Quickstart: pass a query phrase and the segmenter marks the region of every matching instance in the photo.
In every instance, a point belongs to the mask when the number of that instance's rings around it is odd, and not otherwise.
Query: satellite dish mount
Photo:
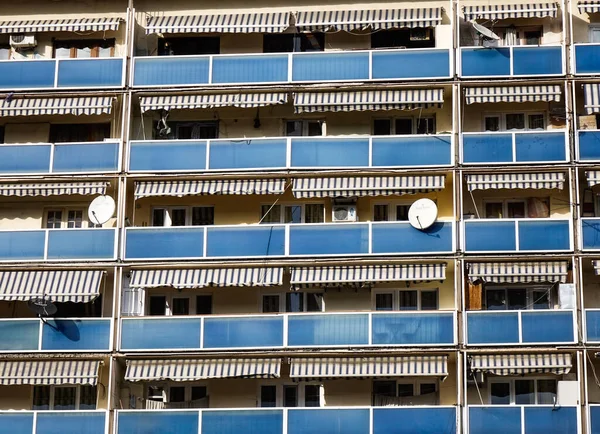
[[[45,318],[51,317],[57,313],[57,308],[55,304],[44,296],[30,299],[27,303],[29,309],[34,312],[43,323],[55,328],[53,325],[48,323]]]
[[[438,210],[435,202],[430,199],[424,198],[425,199],[420,199],[414,202],[409,209],[408,214],[409,223],[415,228],[419,230],[423,230],[427,229],[433,225],[437,219],[438,214]]]

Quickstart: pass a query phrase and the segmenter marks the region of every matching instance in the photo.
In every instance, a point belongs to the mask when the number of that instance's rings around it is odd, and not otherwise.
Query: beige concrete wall
[[[578,2],[571,2],[570,16],[572,17],[572,21],[573,43],[584,43],[589,42],[590,38],[589,29],[589,24],[600,24],[597,14],[589,14],[585,12],[580,13],[578,7]]]
[[[5,125],[5,135],[4,139],[5,143],[35,143],[37,142],[44,143],[48,142],[50,133],[50,123],[38,123],[22,124],[12,123]]]
[[[587,258],[582,259],[583,271],[583,278],[582,287],[584,308],[591,309],[600,308],[600,276],[597,276],[591,264],[591,260]]]
[[[13,386],[0,386],[0,410],[31,410],[33,395],[33,390],[32,386],[26,385],[17,385]]]

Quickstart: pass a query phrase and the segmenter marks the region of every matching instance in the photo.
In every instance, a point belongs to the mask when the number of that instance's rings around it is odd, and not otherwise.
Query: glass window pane
[[[503,218],[503,206],[502,202],[487,202],[485,205],[486,218]]]
[[[487,310],[506,310],[506,291],[503,289],[486,289],[486,306]]]
[[[284,385],[283,389],[284,399],[284,404],[283,402],[284,407],[298,407],[298,386],[294,385]]]
[[[525,33],[524,31],[525,41],[525,45],[540,45],[541,41],[542,33],[541,31],[526,31]]]
[[[421,291],[421,310],[438,310],[438,294],[437,290],[432,290],[430,291]]]
[[[298,292],[293,293],[286,293],[286,312],[303,312],[304,293]]]
[[[532,299],[531,304],[533,305],[533,309],[546,309],[544,310],[550,309],[550,289],[546,290],[532,290]]]
[[[185,297],[187,298],[173,298],[171,311],[173,315],[189,315],[189,298]]]
[[[261,205],[261,223],[265,224],[281,223],[281,207],[278,205],[276,205],[271,208],[271,205]]]
[[[373,394],[383,396],[392,397],[396,396],[396,381],[373,381]]]
[[[72,387],[54,387],[54,410],[76,410],[76,387],[74,386]]]
[[[196,298],[196,315],[207,315],[212,314],[212,295],[197,295]]]
[[[491,393],[491,405],[506,405],[510,404],[510,383],[506,382],[507,383],[491,383],[490,387]]]
[[[186,209],[174,209],[170,211],[171,217],[171,225],[174,226],[185,226],[186,224]]]
[[[391,120],[389,119],[374,119],[373,122],[373,134],[376,135],[390,135],[391,133]]]
[[[398,396],[401,397],[410,397],[414,396],[414,385],[412,384],[398,384]]]
[[[429,117],[427,118],[423,118],[417,119],[417,134],[434,134],[435,132],[435,118],[433,117]]]
[[[375,309],[379,311],[393,311],[393,293],[387,293],[385,294],[375,294],[375,305],[376,303]]]
[[[306,311],[309,312],[323,312],[323,293],[306,293],[307,304]]]
[[[485,131],[499,131],[500,129],[500,118],[496,116],[492,116],[494,117],[485,117]]]
[[[307,135],[310,136],[322,136],[322,122],[320,121],[308,121],[307,131]]]
[[[591,28],[590,31],[590,42],[593,43],[599,43],[600,41],[600,28]]]
[[[324,216],[325,210],[323,204],[305,204],[305,223],[324,223]]]
[[[298,206],[297,205],[293,206],[285,206],[285,214],[284,223],[301,223],[302,221],[302,206]]]
[[[524,218],[525,216],[525,203],[523,202],[508,202],[507,205],[507,217],[510,218]]]
[[[98,48],[98,57],[104,58],[105,57],[111,57],[112,55],[112,47],[102,47],[102,46]]]
[[[174,387],[170,387],[169,394],[169,402],[184,402],[185,400],[185,387],[183,386],[178,386]]]
[[[280,313],[280,295],[264,295],[262,298],[262,311],[265,313]]]
[[[68,212],[67,227],[70,228],[80,228],[82,227],[83,217],[83,211],[79,210],[70,210]]]
[[[556,397],[557,389],[557,384],[556,380],[548,379],[541,379],[537,381],[537,404],[542,405],[554,405]]]
[[[66,48],[56,48],[55,51],[55,57],[58,58],[70,58],[71,56],[71,50],[72,49],[64,47]]]
[[[286,136],[302,136],[302,121],[287,121],[286,124]]]
[[[164,296],[150,296],[150,307],[149,316],[158,316],[165,315],[166,297]]]
[[[383,204],[383,205],[379,204],[381,205],[374,205],[374,213],[373,220],[376,221],[388,221],[388,205]]]
[[[408,212],[410,208],[410,205],[397,205],[396,208],[396,221],[408,221]]]
[[[197,226],[210,225],[214,225],[214,207],[192,207],[192,225]]]
[[[194,386],[192,387],[191,388],[191,400],[194,401],[200,399],[206,398],[207,396],[207,390],[206,386]]]
[[[61,226],[62,216],[62,212],[60,211],[49,211],[47,215],[47,221],[46,228],[60,228]]]
[[[50,400],[50,386],[34,386],[33,395],[33,403],[32,410],[49,410]]]
[[[318,385],[305,385],[305,404],[304,402],[305,407],[320,407],[320,391],[321,387]]]
[[[535,404],[534,385],[534,380],[515,380],[515,404]]]
[[[526,289],[514,289],[512,288],[507,290],[508,310],[517,310],[524,309],[527,304],[527,293]]]
[[[76,55],[77,58],[88,58],[92,57],[92,48],[90,47],[84,47],[80,48],[77,48],[76,51],[77,54]]]
[[[423,383],[421,384],[420,385],[420,395],[434,394],[436,391],[436,384],[434,383]]]
[[[276,407],[277,404],[276,399],[276,386],[271,385],[269,386],[261,386],[260,395],[261,393],[260,400],[260,407]]]
[[[528,116],[529,129],[543,129],[545,128],[544,115],[542,114],[533,114]]]
[[[152,226],[159,227],[165,226],[165,210],[163,209],[154,209],[153,212]]]
[[[413,122],[412,118],[400,118],[395,120],[395,134],[398,135],[408,135],[413,133],[413,129],[412,128]]]
[[[417,299],[418,301],[418,291],[399,291],[399,310],[417,310],[418,308]]]
[[[83,385],[80,388],[80,401],[79,410],[96,410],[97,386]]]
[[[522,112],[517,114],[507,114],[506,117],[506,128],[507,130],[518,129],[524,129],[525,127],[525,116]]]

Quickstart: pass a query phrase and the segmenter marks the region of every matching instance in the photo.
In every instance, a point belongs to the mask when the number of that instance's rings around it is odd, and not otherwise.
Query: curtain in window
[[[508,46],[512,46],[517,45],[517,32],[515,27],[507,27],[505,31],[504,36],[503,45]]]
[[[548,201],[543,199],[537,198],[529,198],[528,201],[528,218],[550,218],[550,212],[549,208]]]

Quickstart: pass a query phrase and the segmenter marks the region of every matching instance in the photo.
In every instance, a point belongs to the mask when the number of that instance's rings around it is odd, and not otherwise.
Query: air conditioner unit
[[[332,221],[337,222],[353,222],[357,221],[357,211],[355,205],[335,205],[334,203],[332,211]]]
[[[12,34],[14,35],[10,35],[9,42],[10,46],[19,48],[34,47],[38,44],[34,35]]]

